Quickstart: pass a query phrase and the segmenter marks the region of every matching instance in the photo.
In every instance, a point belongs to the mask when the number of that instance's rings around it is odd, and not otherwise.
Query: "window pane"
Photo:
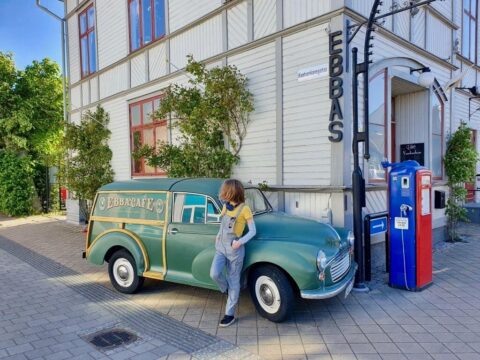
[[[87,12],[88,18],[88,28],[90,28],[94,27],[95,23],[94,8],[93,6],[89,8]]]
[[[260,190],[258,189],[254,189],[250,188],[252,189],[246,189],[245,192],[245,202],[250,208],[254,214],[268,210],[268,207],[262,194]]]
[[[370,81],[369,86],[369,119],[370,123],[378,124],[383,126],[385,123],[385,76],[383,72]]]
[[[154,111],[157,111],[159,109],[160,105],[160,99],[155,99],[154,102]]]
[[[139,10],[139,6],[138,1],[140,0],[132,0],[130,3],[130,33],[131,49],[134,50],[138,49],[140,46],[140,31]]]
[[[129,109],[131,109],[131,122],[132,126],[137,126],[141,124],[140,113],[140,106],[138,105],[134,106],[133,106]]]
[[[151,0],[142,0],[142,10],[143,32],[143,43],[142,45],[150,43],[152,39],[152,17]]]
[[[220,212],[210,199],[208,199],[207,202],[207,223],[212,223],[220,222]]]
[[[187,194],[176,194],[173,212],[173,222],[192,223],[205,223],[205,197],[201,195]]]
[[[469,57],[469,50],[470,42],[469,38],[470,30],[470,19],[468,15],[463,14],[463,19],[462,40],[462,53],[465,57]]]
[[[441,136],[433,135],[432,138],[432,173],[434,177],[442,177],[442,138]]]
[[[158,126],[155,128],[156,134],[156,139],[157,143],[156,146],[158,146],[159,142],[168,142],[167,134],[168,134],[166,125],[160,125],[162,126]]]
[[[165,17],[164,0],[154,0],[155,12],[155,38],[159,38],[165,35]]]
[[[374,124],[371,124],[369,129],[370,141],[370,153],[371,157],[368,162],[369,180],[385,180],[385,171],[381,164],[385,156],[385,127]]]
[[[432,97],[432,131],[434,134],[441,135],[442,133],[441,125],[442,119],[442,106],[435,93]]]
[[[471,0],[471,15],[476,18],[477,14],[477,0]]]
[[[143,132],[143,144],[145,145],[154,146],[155,143],[154,138],[154,129],[145,129]],[[150,174],[156,173],[155,172],[155,167],[149,166],[145,160],[144,159],[145,163],[144,168],[145,166],[145,173]]]
[[[96,39],[95,30],[88,35],[89,43],[89,63],[90,69],[89,73],[93,73],[96,72]]]
[[[183,210],[181,222],[184,223],[190,223],[191,221],[192,208],[186,208]]]
[[[476,30],[475,21],[471,20],[470,23],[470,54],[469,59],[473,62],[475,61],[475,57],[476,41],[477,36],[476,35]]]
[[[88,60],[88,39],[87,37],[83,37],[82,39],[81,37],[81,56],[82,74],[83,76],[88,75],[89,71]]]
[[[86,15],[85,13],[81,15],[79,20],[80,22],[80,34],[82,34],[86,32]]]
[[[469,12],[470,10],[470,0],[463,0],[463,7],[464,11],[465,11]]]
[[[133,134],[133,151],[138,150],[138,149],[141,145],[141,135],[140,131],[135,131]],[[133,161],[133,172],[139,174],[137,173],[141,173],[142,169],[142,160],[140,159],[138,159]]]
[[[153,111],[152,104],[152,102],[150,101],[143,104],[143,122],[144,124],[148,124],[153,122],[151,115]]]

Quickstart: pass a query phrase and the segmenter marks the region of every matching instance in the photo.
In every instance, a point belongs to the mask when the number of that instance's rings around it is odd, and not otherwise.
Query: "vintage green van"
[[[215,237],[219,229],[221,205],[218,195],[223,179],[171,179],[152,179],[115,182],[102,187],[96,195],[88,227],[85,256],[89,262],[99,265],[108,262],[109,276],[114,287],[122,293],[134,293],[142,286],[144,278],[149,278],[219,290],[208,274],[215,251]],[[245,183],[247,203],[253,211],[258,235],[247,243],[242,285],[248,286],[257,311],[264,317],[276,322],[283,321],[293,309],[296,295],[309,299],[327,299],[343,292],[346,297],[352,288],[357,266],[353,260],[353,235],[349,230],[337,229],[314,220],[297,217],[274,211],[261,190]]]

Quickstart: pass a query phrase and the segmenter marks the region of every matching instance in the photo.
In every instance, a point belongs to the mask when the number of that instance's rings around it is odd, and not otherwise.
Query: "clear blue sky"
[[[37,7],[35,0],[0,0],[0,51],[5,52],[10,51],[14,53],[17,68],[23,69],[34,60],[40,60],[46,57],[50,58],[57,62],[61,67],[61,57],[60,22]],[[41,4],[47,6],[63,17],[63,2],[56,0],[41,0]]]

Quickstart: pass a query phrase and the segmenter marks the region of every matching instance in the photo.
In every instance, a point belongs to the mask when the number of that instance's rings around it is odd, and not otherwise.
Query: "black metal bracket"
[[[431,3],[437,1],[437,0],[426,0],[416,3],[410,0],[410,5],[399,9],[393,10],[387,13],[381,15],[374,18],[374,21],[376,24],[379,20],[398,13],[411,10],[415,8],[430,4]],[[358,24],[353,24],[348,26],[347,29],[350,30],[355,29],[353,33],[347,40],[348,44],[353,40],[363,25],[367,24],[368,20],[364,20]],[[444,0],[438,0],[440,1],[446,1]]]
[[[468,113],[469,111],[469,115],[468,119],[470,123],[471,118],[476,112],[480,110],[480,107],[478,107],[475,111],[471,112],[471,101],[474,99],[480,99],[480,96],[473,96],[475,97],[470,97],[469,100],[469,108]]]

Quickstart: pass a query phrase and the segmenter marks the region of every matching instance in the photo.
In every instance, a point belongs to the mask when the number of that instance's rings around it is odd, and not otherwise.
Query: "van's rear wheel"
[[[295,301],[295,297],[294,292],[289,280],[284,272],[274,266],[266,265],[254,269],[250,275],[249,282],[250,294],[257,310],[262,317],[274,322],[281,322],[288,318],[293,310]]]
[[[119,250],[113,254],[109,261],[109,265],[108,268],[110,280],[115,289],[122,293],[131,294],[137,292],[142,286],[144,281],[143,277],[138,276],[136,268],[136,262],[129,252],[123,250]]]

